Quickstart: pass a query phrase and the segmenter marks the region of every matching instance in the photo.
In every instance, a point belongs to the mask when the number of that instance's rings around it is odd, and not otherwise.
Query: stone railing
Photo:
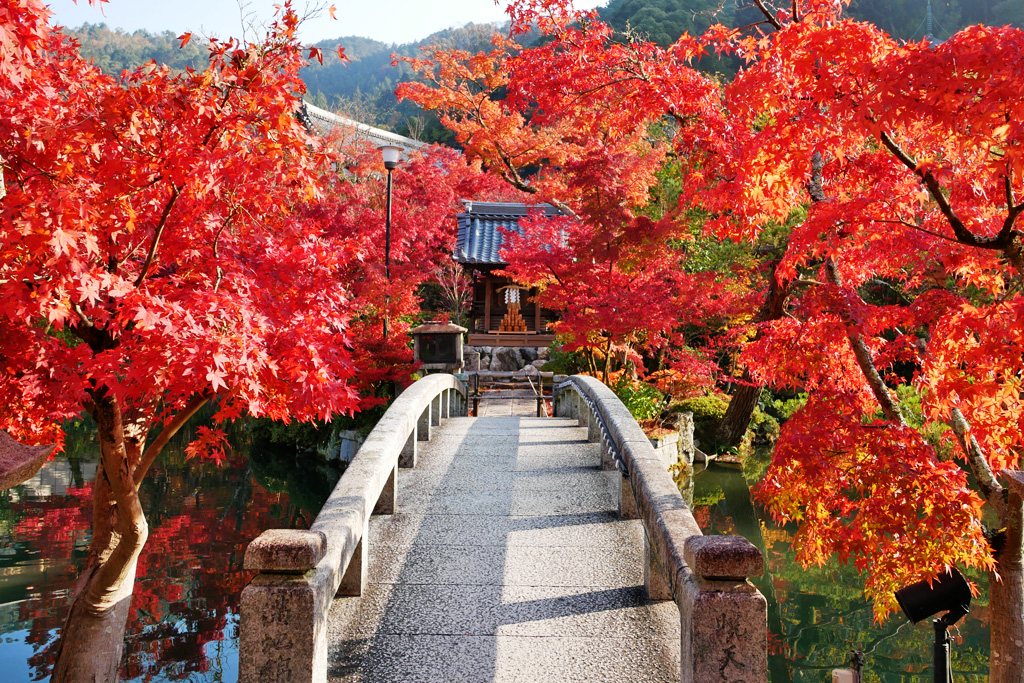
[[[704,536],[661,459],[629,411],[608,387],[592,377],[574,376],[556,388],[554,407],[556,416],[578,418],[580,426],[588,426],[589,441],[601,443],[602,468],[622,471],[620,514],[625,518],[641,519],[644,527],[644,582],[651,600],[675,600],[681,619],[681,682],[686,683],[764,683],[767,679],[767,601],[747,579],[764,573],[764,557],[753,544],[739,536]]]
[[[452,375],[434,374],[415,382],[394,401],[358,451],[309,530],[267,530],[249,545],[244,556],[244,568],[259,572],[241,594],[239,674],[240,683],[298,683],[321,682],[327,680],[327,615],[334,597],[361,595],[366,581],[368,538],[368,521],[371,514],[390,514],[395,511],[398,468],[416,466],[417,442],[429,440],[431,427],[439,425],[442,418],[466,414],[466,387]]]

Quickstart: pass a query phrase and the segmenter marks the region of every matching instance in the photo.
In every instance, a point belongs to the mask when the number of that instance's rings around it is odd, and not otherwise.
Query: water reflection
[[[150,525],[150,535],[139,562],[138,575],[127,628],[122,680],[155,681],[233,681],[237,679],[237,608],[241,591],[252,575],[241,568],[245,545],[264,529],[279,527],[308,528],[340,474],[339,469],[308,461],[291,449],[247,445],[243,431],[235,435],[236,451],[231,460],[222,467],[184,458],[180,444],[189,441],[189,434],[167,447],[141,488],[141,497]],[[53,663],[54,650],[76,576],[89,543],[91,484],[98,456],[85,428],[70,437],[67,453],[48,463],[35,478],[0,495],[0,679],[13,682],[47,679]]]
[[[871,606],[863,597],[863,581],[854,565],[841,565],[836,559],[825,566],[802,569],[796,562],[792,543],[795,527],[778,527],[750,500],[748,480],[739,468],[713,465],[693,474],[692,485],[694,515],[706,534],[736,534],[746,537],[765,552],[769,573],[753,581],[768,600],[770,683],[807,683],[831,680],[832,668],[845,668],[851,649],[867,652],[863,681],[890,683],[930,680],[933,635],[929,620],[914,626],[897,614],[881,624],[874,623]],[[972,576],[983,592],[973,600],[971,614],[958,624],[962,641],[953,647],[953,669],[957,682],[984,683],[988,674],[988,611],[984,577]],[[748,472],[752,480],[758,475]]]

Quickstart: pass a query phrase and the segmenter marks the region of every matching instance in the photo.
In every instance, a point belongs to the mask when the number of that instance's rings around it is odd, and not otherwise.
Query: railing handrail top
[[[556,388],[562,391],[569,387],[590,400],[613,448],[622,460],[647,534],[662,561],[672,564],[664,568],[677,603],[681,604],[680,599],[682,586],[691,574],[707,579],[741,580],[763,574],[763,556],[749,541],[740,537],[703,535],[690,509],[683,500],[674,481],[655,452],[654,447],[633,416],[614,392],[599,379],[586,375],[574,375]]]
[[[352,550],[352,527],[363,525],[387,478],[387,474],[397,461],[400,453],[422,413],[443,390],[454,389],[465,397],[467,393],[464,383],[451,374],[437,373],[421,378],[408,387],[393,401],[360,447],[313,522],[310,531],[324,532],[325,542],[317,553],[316,565],[335,575],[342,567],[334,565],[348,561],[341,556]],[[255,556],[246,562],[254,567],[261,566],[272,572],[268,559],[258,560]],[[301,545],[310,541],[298,538],[309,533],[296,534],[296,544]],[[253,541],[253,550],[259,552],[260,545]],[[337,547],[339,539],[344,539],[342,545],[348,547]]]

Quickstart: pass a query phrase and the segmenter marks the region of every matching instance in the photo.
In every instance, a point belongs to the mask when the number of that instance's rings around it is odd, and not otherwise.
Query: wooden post
[[[537,408],[537,417],[543,417],[544,387],[544,380],[542,375],[538,373],[538,379],[539,385],[538,385]]]
[[[534,332],[540,335],[541,331],[541,307],[539,303],[536,298],[538,294],[537,290],[535,288],[534,293],[535,319],[534,326]]]
[[[491,326],[491,302],[493,291],[493,281],[489,273],[485,278],[485,295],[484,318],[484,332],[489,334]]]
[[[479,417],[479,408],[480,392],[479,383],[480,377],[479,372],[474,375],[473,409],[473,417]]]

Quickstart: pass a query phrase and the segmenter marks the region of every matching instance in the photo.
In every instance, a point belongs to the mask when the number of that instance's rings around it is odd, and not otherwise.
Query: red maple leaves
[[[879,615],[893,608],[891,589],[954,563],[992,568],[994,559],[980,525],[982,497],[998,511],[1002,494],[973,488],[964,471],[986,481],[1024,456],[1024,359],[1020,321],[1024,200],[1021,80],[1014,57],[1024,51],[1024,32],[1010,28],[972,27],[940,44],[898,43],[872,25],[843,20],[834,2],[802,2],[765,17],[765,33],[716,28],[663,49],[641,41],[618,41],[594,13],[575,12],[558,0],[524,0],[511,5],[512,37],[536,27],[547,39],[529,49],[502,37],[488,55],[436,49],[412,63],[426,81],[400,86],[399,93],[441,113],[468,153],[517,188],[572,210],[569,219],[532,218],[505,254],[516,279],[541,287],[539,301],[562,312],[559,330],[575,345],[619,349],[682,345],[695,322],[717,320],[732,328],[732,340],[747,340],[738,359],[753,379],[780,390],[809,392],[811,400],[786,425],[760,495],[775,515],[800,522],[801,559],[813,563],[835,552],[864,566]],[[693,217],[702,221],[705,235],[746,244],[778,261],[772,272],[789,302],[774,319],[754,320],[750,287],[764,287],[737,262],[731,274],[694,273],[686,259]],[[691,69],[691,61],[708,52],[736,52],[749,63],[731,83],[720,84]],[[674,174],[681,204],[649,214],[650,190]],[[953,439],[958,412],[967,432]],[[669,154],[679,174],[663,170]]]

